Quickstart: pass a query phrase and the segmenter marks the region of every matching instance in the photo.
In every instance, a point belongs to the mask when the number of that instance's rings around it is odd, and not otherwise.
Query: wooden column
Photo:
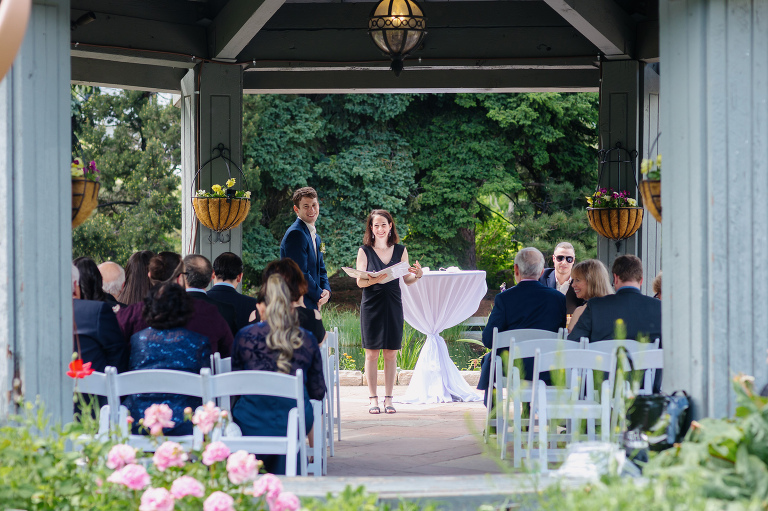
[[[220,242],[216,233],[198,223],[191,204],[192,190],[203,189],[210,191],[213,184],[224,184],[228,177],[224,160],[217,159],[203,169],[193,187],[193,182],[198,169],[215,153],[211,151],[221,143],[229,150],[229,157],[242,168],[242,70],[240,66],[206,63],[188,72],[181,82],[182,94],[181,104],[182,115],[182,251],[184,255],[195,253],[203,255],[212,261],[223,252],[229,251],[241,255],[242,249],[242,227],[238,227],[225,234],[232,237],[226,242]],[[243,179],[236,168],[230,164],[230,174],[238,180],[238,189]]]
[[[657,139],[660,129],[659,64],[641,64],[642,84],[641,149],[638,159],[640,162],[644,158],[655,158],[659,153],[659,146]],[[642,293],[653,296],[652,281],[662,268],[661,247],[661,239],[662,225],[646,210],[644,214],[643,223],[639,233],[639,248],[636,255],[643,260],[644,281],[642,287]],[[642,176],[638,174],[638,181]],[[637,201],[642,205],[642,200]]]
[[[630,151],[640,151],[640,123],[641,107],[640,62],[632,60],[602,62],[602,77],[600,89],[599,126],[599,149],[609,149],[615,147],[617,142]],[[621,165],[621,175],[616,166],[607,165],[603,171],[599,183],[601,187],[612,188],[617,191],[627,190],[633,198],[638,196],[635,185],[634,177],[627,165]],[[621,242],[617,251],[616,242],[598,236],[598,256],[609,268],[618,254],[638,254],[639,248],[638,233],[630,238]]]
[[[0,84],[0,193],[3,197],[0,201],[0,324],[0,423],[14,412],[16,399],[21,397],[33,403],[38,395],[54,420],[69,420],[72,413],[72,381],[65,373],[73,351],[72,334],[73,329],[71,279],[71,182],[69,170],[71,135],[70,112],[70,5],[68,0],[35,0],[27,32],[12,69]]]
[[[663,295],[663,330],[665,354],[665,389],[684,389],[693,395],[697,416],[724,416],[733,412],[735,405],[730,376],[740,372],[754,375],[759,389],[767,380],[766,353],[768,346],[768,293],[762,263],[768,247],[768,120],[768,4],[758,0],[660,0],[660,39],[663,171],[662,176],[664,286]]]

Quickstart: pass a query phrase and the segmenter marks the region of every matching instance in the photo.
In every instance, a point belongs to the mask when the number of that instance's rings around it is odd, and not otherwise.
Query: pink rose
[[[151,435],[156,436],[161,435],[163,428],[172,428],[175,424],[172,420],[172,411],[168,405],[164,404],[154,404],[145,410],[143,422],[143,426],[149,429]]]
[[[174,497],[169,491],[164,488],[148,488],[143,494],[141,498],[141,504],[138,511],[172,511],[174,508]]]
[[[218,442],[213,442],[207,445],[202,456],[202,463],[209,466],[213,464],[213,463],[226,460],[230,454],[230,450],[222,441],[216,441]]]
[[[234,499],[226,493],[220,491],[216,491],[209,496],[204,502],[203,507],[203,511],[234,511]]]
[[[113,446],[109,451],[106,464],[107,467],[114,470],[122,468],[126,465],[134,463],[136,458],[136,449],[133,448],[125,444],[119,444]]]
[[[157,448],[154,454],[153,459],[154,464],[160,471],[164,471],[170,467],[183,467],[187,459],[187,455],[184,451],[181,445],[175,442],[166,441]]]
[[[112,483],[121,484],[133,490],[140,490],[150,484],[150,478],[146,470],[143,466],[134,464],[129,464],[114,472],[108,477],[107,481]]]
[[[275,501],[282,491],[282,483],[274,474],[265,474],[253,483],[253,493],[255,497],[266,495],[266,500],[270,505]]]
[[[241,484],[255,479],[257,475],[258,464],[254,454],[250,454],[243,450],[240,450],[230,455],[228,459],[226,468],[228,473],[229,480],[234,484]]]
[[[202,484],[194,478],[190,476],[181,476],[173,482],[170,490],[172,495],[177,499],[181,499],[187,495],[200,498],[204,497],[204,488]]]
[[[300,507],[300,502],[297,496],[289,492],[281,492],[270,505],[270,511],[297,511]]]
[[[200,429],[203,434],[208,434],[214,428],[215,424],[219,422],[221,412],[219,408],[215,406],[213,402],[210,402],[199,408],[195,413],[192,419],[192,423]]]

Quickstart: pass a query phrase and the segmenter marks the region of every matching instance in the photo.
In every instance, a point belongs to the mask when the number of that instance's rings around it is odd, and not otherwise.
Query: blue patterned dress
[[[183,328],[159,330],[149,327],[132,335],[129,370],[154,369],[167,369],[183,371],[199,374],[201,368],[210,366],[211,347],[207,337]],[[189,406],[193,409],[202,404],[201,399],[195,397],[172,394],[153,393],[127,396],[123,402],[134,419],[133,434],[146,433],[146,430],[138,431],[138,420],[144,416],[144,411],[153,404],[167,404],[173,411],[174,428],[167,428],[163,431],[166,436],[192,435],[193,427],[191,421],[184,421],[184,409]]]

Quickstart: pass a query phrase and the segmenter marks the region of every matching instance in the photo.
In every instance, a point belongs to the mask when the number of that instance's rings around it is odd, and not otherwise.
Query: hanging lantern
[[[376,45],[392,59],[391,69],[398,77],[403,68],[403,59],[409,55],[411,51],[419,47],[426,33],[426,18],[420,6],[413,0],[382,0],[371,12],[368,25],[369,33]]]

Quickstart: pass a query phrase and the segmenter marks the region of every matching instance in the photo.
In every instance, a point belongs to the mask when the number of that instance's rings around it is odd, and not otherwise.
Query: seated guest
[[[573,245],[567,242],[561,242],[555,248],[552,260],[554,268],[545,268],[539,280],[542,284],[553,289],[556,289],[565,295],[566,299],[566,308],[567,314],[572,314],[577,307],[584,304],[584,300],[577,297],[571,285],[571,272],[575,262],[575,251]]]
[[[305,390],[304,394],[306,430],[310,432],[313,422],[312,408],[309,399],[321,400],[326,392],[323,374],[321,355],[314,335],[299,326],[298,316],[287,286],[281,275],[273,274],[267,279],[265,293],[266,310],[265,321],[247,326],[238,332],[233,350],[232,370],[258,370],[294,374],[299,368],[304,372]],[[295,400],[265,396],[244,395],[239,398],[232,409],[233,420],[240,426],[244,435],[277,436],[286,434],[288,411],[297,405]],[[257,455],[264,462],[265,468],[269,473],[285,474],[285,456]]]
[[[232,252],[224,252],[213,261],[213,286],[206,294],[211,298],[232,305],[236,313],[237,330],[247,325],[250,321],[251,313],[256,310],[256,299],[237,292],[237,286],[241,283],[243,276],[243,263],[241,258]],[[258,321],[259,317],[254,318]]]
[[[280,274],[288,287],[292,304],[298,314],[299,322],[299,326],[313,333],[320,344],[324,341],[327,334],[322,321],[321,313],[315,309],[310,309],[305,307],[303,297],[307,290],[307,283],[297,263],[289,258],[284,258],[269,263],[263,272],[262,278],[262,282],[267,282],[268,278],[273,274]],[[260,296],[264,296],[263,288]],[[263,300],[261,307],[264,308]]]
[[[176,269],[182,260],[181,256],[175,252],[161,252],[151,258],[148,267],[148,275],[151,287],[169,280],[173,275]]]
[[[98,269],[102,277],[103,287],[108,302],[115,304],[118,304],[116,297],[120,294],[125,282],[125,270],[118,264],[110,261],[106,261],[98,265]],[[125,304],[120,303],[121,306]]]
[[[79,257],[72,262],[78,269],[80,277],[79,283],[81,299],[108,302],[110,301],[103,289],[102,277],[95,262],[90,257]]]
[[[117,301],[128,306],[135,303],[141,303],[151,287],[148,276],[148,269],[150,260],[155,254],[151,251],[146,250],[134,253],[129,259],[125,268],[125,283],[117,297]]]
[[[590,259],[579,263],[573,267],[571,274],[572,279],[571,286],[578,298],[587,301],[592,298],[605,296],[613,293],[612,283],[605,265],[600,261],[596,259]],[[575,309],[569,323],[569,333],[573,330],[579,318],[586,307],[586,303]]]
[[[515,286],[502,292],[495,297],[494,306],[482,334],[483,345],[492,349],[493,330],[495,326],[499,332],[516,329],[540,329],[555,332],[566,325],[566,300],[564,294],[554,289],[547,287],[538,281],[544,266],[544,258],[540,251],[532,247],[527,247],[519,251],[514,259]],[[490,378],[490,353],[485,355],[482,362],[480,380],[477,388],[487,392]],[[533,375],[533,359],[524,359],[524,373],[529,377]]]
[[[652,340],[661,337],[661,300],[643,295],[640,290],[643,280],[642,260],[633,255],[620,255],[614,262],[612,268],[614,287],[617,293],[590,299],[568,338],[572,340],[578,340],[582,337],[587,337],[591,342],[615,338],[614,330],[616,319],[622,319],[626,327],[626,339],[636,339],[638,334],[645,334]]]
[[[82,299],[80,283],[80,275],[77,267],[72,265],[72,287],[74,319],[73,351],[78,352],[84,362],[90,362],[93,370],[100,372],[104,372],[106,366],[114,366],[121,372],[127,368],[127,349],[115,315],[110,304],[102,301]],[[106,398],[99,397],[101,407],[106,404]]]
[[[654,279],[652,283],[652,287],[654,294],[654,298],[661,300],[662,296],[661,297],[662,289],[662,272],[660,271]]]
[[[144,301],[142,314],[149,327],[132,335],[129,370],[154,369],[171,369],[199,374],[202,367],[210,366],[210,346],[207,337],[184,328],[194,311],[192,300],[180,286],[174,283],[164,283],[154,288]],[[184,408],[189,407],[195,408],[203,403],[201,399],[189,396],[156,393],[130,395],[123,401],[135,421],[133,427],[134,433],[147,433],[139,428],[138,419],[143,417],[144,411],[153,404],[167,404],[173,412],[174,427],[163,431],[165,435],[175,436],[192,434],[192,423],[184,420]]]
[[[208,338],[212,352],[219,352],[222,357],[230,357],[233,337],[230,327],[221,316],[215,306],[209,304],[201,300],[193,300],[193,314],[184,327],[189,330],[203,335]],[[143,304],[139,303],[122,308],[117,312],[117,318],[125,340],[129,341],[133,334],[149,326],[142,315]],[[172,275],[170,281],[183,286],[184,280],[185,267],[182,261]]]
[[[186,271],[182,275],[183,282],[178,282],[184,286],[186,290],[194,298],[205,302],[215,306],[228,325],[234,336],[238,330],[235,310],[233,306],[209,297],[205,289],[210,284],[213,274],[213,270],[210,262],[204,255],[192,255],[187,255],[183,260]]]

